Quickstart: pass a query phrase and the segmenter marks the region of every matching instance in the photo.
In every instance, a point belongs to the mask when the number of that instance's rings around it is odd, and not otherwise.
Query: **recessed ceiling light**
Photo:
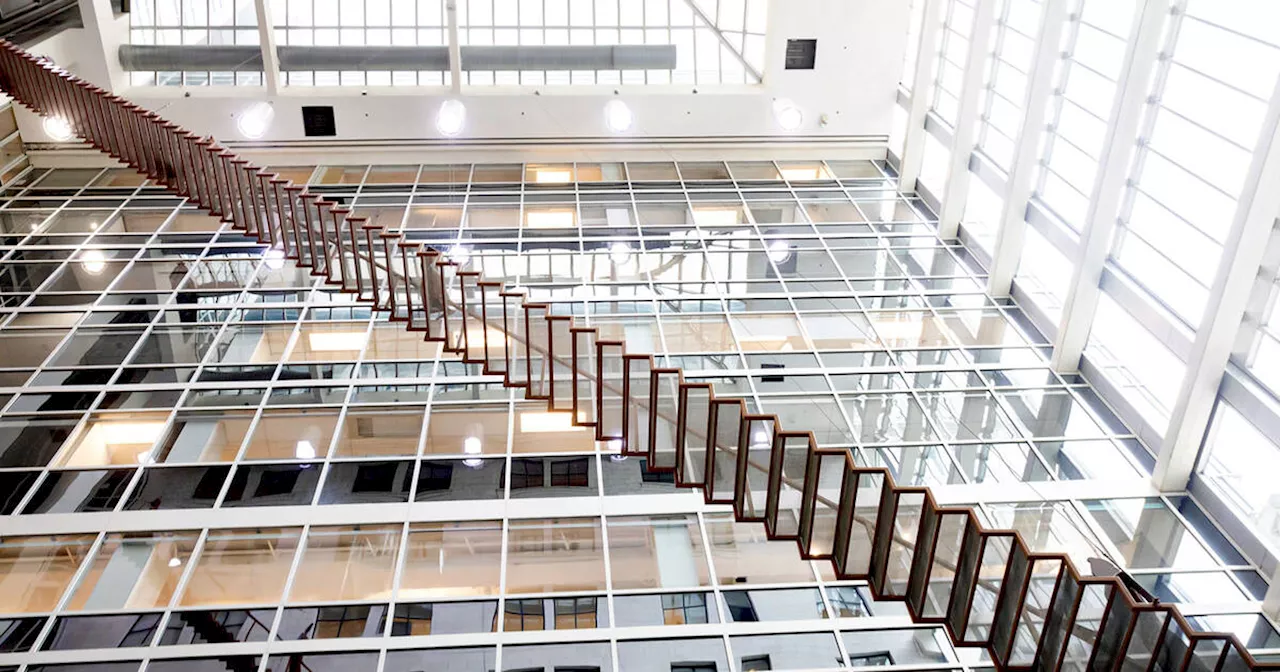
[[[53,140],[59,142],[64,142],[70,140],[74,137],[74,131],[69,121],[62,117],[58,116],[46,117],[43,122],[43,128],[46,134]]]
[[[621,100],[614,99],[607,102],[604,109],[606,125],[612,131],[616,133],[623,133],[628,131],[632,127],[634,120],[634,116],[630,108]]]
[[[787,99],[776,99],[773,104],[773,110],[776,122],[783,130],[790,131],[797,130],[802,125],[804,116],[800,108],[791,101]]]
[[[317,332],[309,334],[308,340],[311,351],[358,351],[362,349],[368,339],[367,333],[363,331],[352,331],[350,332]]]
[[[466,110],[465,106],[459,100],[446,100],[441,106],[437,114],[436,123],[437,131],[446,136],[455,136],[462,132],[465,124]]]
[[[182,560],[176,556],[169,559],[168,564],[168,568],[179,568],[182,564]]]
[[[101,250],[93,249],[83,252],[80,256],[80,263],[83,269],[89,274],[96,275],[102,272],[105,268],[106,256]]]
[[[741,210],[737,208],[696,208],[692,210],[694,223],[700,226],[716,227],[721,226],[737,226],[741,221]]]
[[[575,210],[555,210],[553,211],[526,211],[526,225],[531,228],[571,228],[575,226]]]
[[[616,265],[622,265],[627,263],[631,260],[633,251],[631,245],[625,242],[619,241],[611,244],[609,251],[610,260]]]
[[[519,415],[520,433],[543,433],[584,431],[583,427],[574,426],[572,422],[573,417],[571,413],[559,412],[526,412]]]
[[[110,445],[127,445],[150,444],[159,438],[166,424],[160,420],[155,422],[119,422],[103,423],[96,426],[102,428],[103,443]]]
[[[535,183],[567,183],[572,181],[572,174],[571,170],[563,169],[539,169],[534,171]]]
[[[266,102],[258,102],[249,107],[240,114],[237,120],[237,125],[241,134],[249,139],[259,139],[263,137],[269,128],[274,115],[274,108]]]

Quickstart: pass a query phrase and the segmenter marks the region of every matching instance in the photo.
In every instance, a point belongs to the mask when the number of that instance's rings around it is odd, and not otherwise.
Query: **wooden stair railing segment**
[[[941,507],[927,488],[898,486],[887,469],[856,465],[851,451],[819,448],[813,433],[782,426],[775,415],[751,413],[741,398],[716,395],[713,384],[685,380],[681,369],[658,366],[652,355],[629,353],[624,346],[518,289],[486,280],[465,261],[451,260],[408,232],[388,231],[338,204],[252,164],[208,138],[202,138],[0,40],[0,88],[41,115],[64,117],[85,141],[182,196],[325,281],[454,354],[560,413],[624,455],[642,457],[648,470],[672,473],[678,486],[701,489],[707,503],[731,504],[737,520],[764,524],[768,538],[795,540],[802,558],[830,560],[839,579],[866,579],[876,599],[903,601],[914,621],[941,625],[954,645],[985,648],[997,669],[1033,672],[1208,672],[1280,669],[1280,665],[1258,662],[1233,634],[1196,631],[1175,606],[1138,601],[1116,577],[1083,577],[1066,555],[1034,552],[1017,531],[985,529],[970,507]]]

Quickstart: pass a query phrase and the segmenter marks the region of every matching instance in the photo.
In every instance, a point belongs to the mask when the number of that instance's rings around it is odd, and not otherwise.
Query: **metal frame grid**
[[[597,327],[617,322],[629,345],[652,345],[659,365],[681,365],[690,379],[715,380],[718,390],[737,390],[749,410],[803,414],[808,425],[825,409],[834,429],[832,446],[852,447],[867,464],[885,464],[902,483],[929,485],[958,502],[979,502],[982,518],[1015,527],[1046,550],[1129,559],[1139,574],[1193,600],[1200,584],[1241,592],[1237,603],[1182,605],[1189,615],[1213,618],[1253,612],[1261,578],[1186,497],[1157,497],[1141,505],[1150,457],[1079,377],[1054,375],[1046,366],[1045,345],[1014,302],[987,299],[967,248],[935,238],[930,210],[894,192],[890,174],[872,163],[672,163],[298,169],[328,197],[350,203],[353,210],[475,263],[487,276],[518,284],[559,314],[578,315]],[[37,365],[10,369],[2,423],[11,418],[71,418],[70,445],[107,417],[154,408],[167,430],[191,410],[244,412],[254,424],[270,413],[331,408],[336,428],[362,409],[411,409],[425,418],[409,468],[422,470],[424,460],[475,460],[465,450],[428,450],[433,424],[458,407],[494,408],[507,444],[480,457],[511,465],[521,459],[590,457],[596,481],[575,497],[549,489],[544,499],[513,497],[509,475],[497,500],[400,504],[320,504],[321,486],[308,506],[190,509],[57,514],[60,534],[95,534],[84,554],[96,554],[115,532],[191,530],[197,538],[182,569],[198,565],[210,530],[263,527],[296,528],[299,540],[336,525],[400,525],[400,548],[414,524],[430,521],[498,520],[503,528],[500,586],[506,587],[512,521],[599,518],[604,577],[609,623],[618,624],[617,597],[665,591],[619,589],[608,551],[611,519],[671,514],[694,517],[709,573],[705,589],[725,615],[723,561],[714,555],[726,530],[758,540],[758,527],[725,521],[725,507],[676,493],[638,497],[612,491],[608,472],[635,466],[602,458],[608,442],[567,451],[525,452],[514,447],[521,410],[531,409],[472,366],[438,359],[436,345],[386,358],[373,353],[369,335],[346,358],[295,360],[309,378],[284,377],[310,326],[337,324],[343,333],[372,334],[385,323],[214,220],[187,220],[179,201],[117,170],[85,173],[35,172],[4,194],[10,226],[0,263],[12,267],[52,260],[61,266],[6,307],[0,335],[23,335],[69,324]],[[608,665],[622,665],[635,641],[707,636],[721,641],[729,661],[750,657],[746,635],[818,633],[831,636],[841,660],[864,652],[851,647],[888,627],[907,636],[930,632],[876,602],[869,617],[736,623],[394,637],[228,644],[8,654],[0,662],[126,660],[468,646],[489,647],[499,668],[511,647],[534,642],[608,642]],[[163,332],[175,316],[181,324],[207,324],[217,330],[185,382],[125,382],[131,359],[144,351],[144,334],[108,364],[59,360],[78,339],[126,331]],[[244,329],[277,328],[287,334],[258,361],[218,361],[219,347]],[[86,293],[53,292],[63,274],[127,259],[110,285]],[[190,264],[189,271],[152,291],[125,288],[130,269],[165,260]],[[875,346],[830,345],[832,334],[816,320],[835,315],[860,319]],[[829,586],[862,586],[827,580],[824,566],[809,565],[810,579],[745,584],[748,589],[816,588],[830,614]],[[0,539],[48,532],[51,516],[16,514],[0,520]],[[1169,556],[1131,555],[1133,531],[1164,525]],[[271,460],[272,464],[312,464],[323,480],[339,465],[366,460],[336,455],[337,432],[319,459]],[[75,388],[80,400],[65,406],[67,371],[111,371],[106,383]],[[941,660],[894,663],[911,669],[983,664],[940,643]],[[158,445],[138,460],[128,488],[139,488],[142,472],[167,468]],[[257,425],[249,425],[229,466],[239,471],[261,465],[247,454]],[[503,588],[497,596],[499,615],[507,598],[575,596],[577,590],[514,594]],[[571,227],[558,214],[548,230],[527,215],[548,210],[572,212]],[[70,229],[83,213],[101,214],[91,233]],[[299,576],[307,544],[300,540],[288,577]],[[998,446],[1023,448],[1021,471]],[[135,212],[150,216],[134,233],[126,219]],[[271,373],[245,381],[234,375],[264,368]],[[263,603],[280,629],[282,606]],[[85,562],[71,583],[85,580],[92,562]],[[201,380],[214,371],[232,373],[227,380]],[[184,584],[177,586],[168,608],[178,607]],[[384,652],[377,657],[386,670],[398,669]],[[322,390],[301,404],[297,390]],[[217,497],[224,502],[233,479],[227,477]],[[68,590],[56,613],[71,613]],[[324,605],[370,604],[357,598]],[[1117,465],[1132,476],[1115,480]],[[1243,616],[1220,617],[1238,626]]]
[[[627,71],[463,71],[461,83],[469,86],[678,85],[759,84],[764,67],[765,29],[768,0],[587,0],[461,0],[457,6],[458,45],[592,45],[675,44],[678,63],[673,70]],[[359,45],[448,46],[451,27],[444,0],[276,0],[267,2],[277,45]],[[254,1],[228,4],[228,0],[145,0],[131,14],[131,41],[136,44],[260,44]],[[283,82],[293,86],[452,86],[451,73],[444,71],[386,71],[331,71],[289,72]],[[133,85],[184,86],[223,85],[262,86],[262,72],[218,73],[194,72],[131,72]],[[228,7],[234,9],[228,21],[209,18],[225,14]]]
[[[1071,7],[1060,52],[1064,54],[1043,99],[1028,103],[1049,105],[1047,125],[1018,139],[1017,151],[1039,147],[1040,174],[1029,202],[1018,200],[1019,186],[981,146],[962,162],[999,200],[1008,199],[998,221],[965,221],[959,233],[977,260],[1007,273],[1016,268],[1012,289],[1002,284],[1039,328],[1054,339],[1053,365],[1061,372],[1083,371],[1100,394],[1156,453],[1155,485],[1167,492],[1190,491],[1268,574],[1276,572],[1276,539],[1266,528],[1272,511],[1257,495],[1268,488],[1255,474],[1280,451],[1270,437],[1280,430],[1280,400],[1270,384],[1274,359],[1267,324],[1273,312],[1277,256],[1272,226],[1278,211],[1264,186],[1277,169],[1272,150],[1280,99],[1272,85],[1276,39],[1265,30],[1267,5],[1144,1],[1128,12],[1124,4],[1087,1]],[[1188,172],[1187,185],[1232,184],[1230,203],[1191,210],[1174,197],[1147,199],[1170,211],[1163,216],[1208,236],[1189,257],[1183,236],[1153,230],[1148,239],[1155,246],[1144,260],[1123,247],[1137,238],[1130,226],[1151,228],[1160,219],[1151,206],[1136,212],[1134,201],[1173,181],[1152,175],[1144,186],[1142,159],[1195,147],[1205,149],[1175,162]],[[908,157],[927,141],[952,150],[954,134],[946,120],[933,113],[905,131]],[[1177,284],[1151,269],[1162,263],[1192,269],[1205,311],[1191,310]],[[1077,70],[1117,90],[1107,96],[1101,85],[1087,88],[1097,109],[1087,113],[1070,83]],[[1161,118],[1188,130],[1172,145],[1157,138]],[[1060,163],[1089,178],[1070,191],[1055,173]],[[945,184],[927,176],[920,194],[932,205]],[[1233,105],[1210,91],[1227,90],[1249,105]],[[1178,91],[1167,89],[1170,71],[1184,72]],[[1218,146],[1234,150],[1230,160],[1216,158]],[[936,152],[925,160],[938,165],[949,158]],[[1093,153],[1078,149],[1106,136]],[[1084,132],[1078,140],[1067,136],[1068,125]],[[904,108],[912,105],[910,91],[898,97]],[[1102,65],[1122,75],[1101,77]],[[1205,84],[1197,89],[1186,84],[1192,76]],[[1187,25],[1195,31],[1179,49]],[[1223,50],[1200,48],[1213,39]],[[1077,121],[1065,123],[1068,107]],[[1128,44],[1122,59],[1117,45]]]

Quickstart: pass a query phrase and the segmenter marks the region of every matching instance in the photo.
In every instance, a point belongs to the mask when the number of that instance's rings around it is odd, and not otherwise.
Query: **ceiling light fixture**
[[[65,142],[70,140],[75,136],[74,131],[69,121],[63,117],[59,116],[45,117],[43,123],[43,128],[46,134],[53,140],[59,142]]]
[[[792,248],[788,241],[784,240],[773,240],[768,243],[766,247],[767,257],[776,264],[780,264],[786,262],[792,255]]]
[[[112,422],[95,425],[95,429],[101,427],[103,444],[111,445],[137,445],[154,443],[162,434],[166,425],[163,421],[151,422],[141,421],[143,422]]]
[[[742,211],[738,208],[696,208],[692,210],[694,223],[700,226],[714,227],[737,226],[742,222]]]
[[[784,178],[789,181],[810,181],[822,179],[824,177],[820,168],[782,168],[781,173]]]
[[[80,255],[80,263],[84,271],[90,274],[95,275],[99,274],[105,269],[106,255],[100,250],[92,249],[84,252]]]
[[[585,428],[573,425],[572,421],[573,417],[571,413],[559,412],[524,412],[519,416],[520,432],[525,433],[544,433],[584,431]]]
[[[534,170],[535,183],[567,183],[572,181],[572,174],[571,170],[544,169]]]
[[[800,128],[804,119],[804,115],[800,108],[788,99],[776,99],[773,103],[773,111],[776,121],[781,128],[786,131],[794,131]]]
[[[612,132],[619,133],[624,133],[630,130],[634,121],[634,114],[626,103],[620,100],[614,99],[607,102],[604,108],[606,125]]]
[[[555,210],[553,211],[526,211],[526,225],[530,228],[571,228],[576,225],[575,210]]]
[[[466,109],[462,102],[455,100],[447,100],[442,103],[437,115],[436,122],[437,130],[443,135],[452,137],[461,133],[465,125]]]
[[[241,134],[246,138],[255,140],[263,137],[269,128],[274,117],[274,108],[266,102],[257,102],[242,112],[237,119],[237,127]]]
[[[367,333],[363,331],[354,331],[350,332],[316,332],[308,335],[308,343],[312,351],[358,351],[362,349],[368,339]]]
[[[295,457],[298,459],[314,459],[316,456],[316,449],[310,440],[298,440],[295,446]]]
[[[633,251],[631,246],[625,242],[619,241],[611,244],[609,250],[609,257],[612,263],[616,265],[623,265],[627,263],[631,260]]]
[[[182,564],[182,560],[176,556],[169,559],[168,564],[168,568],[179,568]]]

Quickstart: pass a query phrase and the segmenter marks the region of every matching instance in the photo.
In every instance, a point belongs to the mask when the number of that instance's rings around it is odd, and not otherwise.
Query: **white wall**
[[[635,112],[636,123],[626,140],[643,143],[689,139],[848,139],[858,136],[887,136],[905,41],[907,5],[899,0],[774,0],[770,7],[767,67],[763,86],[617,88]],[[365,96],[358,87],[338,89],[287,88],[275,99],[276,121],[259,146],[304,142],[300,109],[302,105],[334,105],[339,142],[387,143],[399,148],[416,141],[443,140],[434,127],[435,112],[450,93],[441,88],[371,89]],[[533,91],[486,87],[465,89],[460,97],[468,107],[468,122],[461,141],[585,140],[614,138],[604,125],[602,105],[614,92],[615,86]],[[118,92],[201,135],[209,134],[226,142],[241,139],[234,120],[250,100],[265,99],[265,89],[250,87],[201,87],[189,89],[142,87]],[[71,69],[93,55],[80,53],[90,41],[73,29],[32,48]],[[783,56],[787,38],[817,38],[818,48],[815,71],[783,70]],[[778,97],[789,98],[806,112],[802,129],[786,134],[774,124],[772,100]],[[19,120],[25,140],[36,143],[49,141],[32,115],[23,113]],[[823,114],[829,120],[825,128],[818,123]]]

